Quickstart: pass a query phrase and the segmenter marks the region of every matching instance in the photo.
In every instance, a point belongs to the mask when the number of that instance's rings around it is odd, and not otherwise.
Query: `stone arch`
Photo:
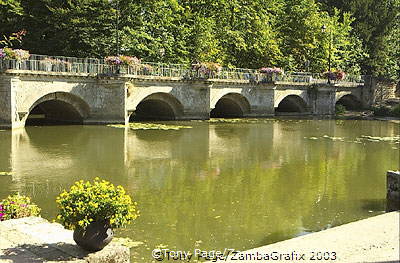
[[[336,105],[340,105],[344,106],[347,110],[357,110],[362,108],[362,104],[361,102],[355,95],[351,94],[346,94],[337,98],[336,103]]]
[[[278,102],[276,109],[275,107],[275,112],[290,113],[303,113],[307,112],[308,107],[306,102],[301,96],[297,95],[287,95]]]
[[[40,121],[40,124],[53,123],[83,123],[83,120],[87,118],[90,112],[90,108],[88,104],[81,98],[76,95],[70,93],[64,92],[54,92],[45,95],[36,100],[29,108],[27,116],[25,118],[25,123],[29,125],[34,118],[34,115],[39,116],[40,114],[40,119],[44,119],[44,121]]]
[[[130,117],[130,121],[143,120],[173,120],[178,119],[182,117],[184,112],[182,103],[175,97],[168,93],[158,92],[147,96],[138,103],[134,112],[131,113]]]
[[[243,117],[250,113],[250,104],[246,97],[241,94],[237,93],[229,93],[224,95],[215,102],[210,113],[210,117],[222,118],[226,118]]]

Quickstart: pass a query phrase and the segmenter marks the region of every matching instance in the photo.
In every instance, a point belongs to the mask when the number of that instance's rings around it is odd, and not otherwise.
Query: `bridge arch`
[[[173,120],[178,119],[183,116],[184,108],[181,102],[177,98],[172,95],[168,93],[161,92],[157,92],[147,96],[138,103],[134,112],[130,115],[129,121],[154,120]]]
[[[219,118],[228,118],[243,117],[250,112],[250,104],[246,97],[241,94],[237,93],[228,93],[219,98],[214,104],[210,113],[210,117]]]
[[[76,95],[66,92],[54,92],[45,95],[41,97],[37,100],[30,106],[26,117],[25,118],[25,125],[40,124],[38,125],[49,124],[56,124],[73,123],[82,124],[84,119],[88,117],[90,112],[90,108],[88,104],[81,98]]]
[[[358,110],[362,108],[362,104],[361,102],[355,95],[351,94],[346,94],[341,96],[336,99],[336,105],[340,105],[344,106],[347,110]]]
[[[275,112],[278,113],[303,113],[307,112],[308,107],[306,102],[301,96],[297,95],[287,95],[277,102],[277,107],[275,108]]]

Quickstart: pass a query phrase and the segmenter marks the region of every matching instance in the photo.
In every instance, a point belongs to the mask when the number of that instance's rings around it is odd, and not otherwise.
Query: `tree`
[[[121,1],[123,7],[122,11],[123,23],[123,48],[127,54],[136,55],[141,57],[149,61],[158,61],[182,63],[183,62],[188,62],[189,53],[186,44],[189,29],[185,22],[184,16],[185,10],[177,0],[157,0],[151,1],[131,0]]]
[[[352,29],[351,24],[354,20],[349,13],[340,13],[336,8],[329,16],[329,12],[321,11],[319,3],[313,0],[287,0],[279,19],[282,23],[279,30],[284,58],[282,63],[285,68],[291,70],[299,71],[303,70],[317,72],[322,72],[328,70],[329,54],[331,52],[331,67],[354,73],[359,73],[359,62],[364,56],[360,42],[356,36],[352,34]],[[325,33],[321,28],[325,27]]]
[[[355,18],[351,25],[354,29],[353,33],[357,35],[362,41],[365,52],[369,54],[362,63],[361,67],[364,74],[373,74],[373,75],[390,77],[392,73],[389,73],[385,70],[388,66],[387,61],[395,58],[387,59],[391,56],[392,48],[391,43],[388,39],[396,22],[400,11],[400,0],[336,0],[334,1],[320,0],[325,10],[332,13],[335,7],[336,7],[343,12],[350,12],[353,16]],[[391,63],[389,66],[395,64]]]
[[[20,27],[20,23],[18,23],[23,15],[23,10],[20,4],[20,0],[0,0],[0,36],[2,37],[10,35],[11,33],[19,31],[24,29]]]

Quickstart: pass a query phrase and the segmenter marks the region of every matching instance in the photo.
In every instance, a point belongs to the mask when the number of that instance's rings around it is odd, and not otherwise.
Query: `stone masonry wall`
[[[377,80],[376,83],[374,95],[375,101],[377,103],[379,103],[389,99],[396,98],[396,88],[397,84],[396,82],[381,80]]]

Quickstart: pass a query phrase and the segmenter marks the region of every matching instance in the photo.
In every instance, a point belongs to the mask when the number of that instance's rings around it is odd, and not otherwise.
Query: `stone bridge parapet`
[[[0,74],[0,126],[11,128],[23,127],[32,116],[45,116],[52,119],[89,124],[125,123],[132,119],[174,119],[178,120],[197,119],[207,119],[211,117],[267,117],[277,115],[331,115],[335,113],[335,104],[339,101],[349,104],[356,103],[358,107],[368,107],[368,101],[369,87],[360,84],[334,85],[287,82],[255,83],[248,80],[224,80],[220,79],[192,80],[176,77],[165,77],[126,75],[114,76],[100,75],[85,73],[67,73],[10,70]]]

